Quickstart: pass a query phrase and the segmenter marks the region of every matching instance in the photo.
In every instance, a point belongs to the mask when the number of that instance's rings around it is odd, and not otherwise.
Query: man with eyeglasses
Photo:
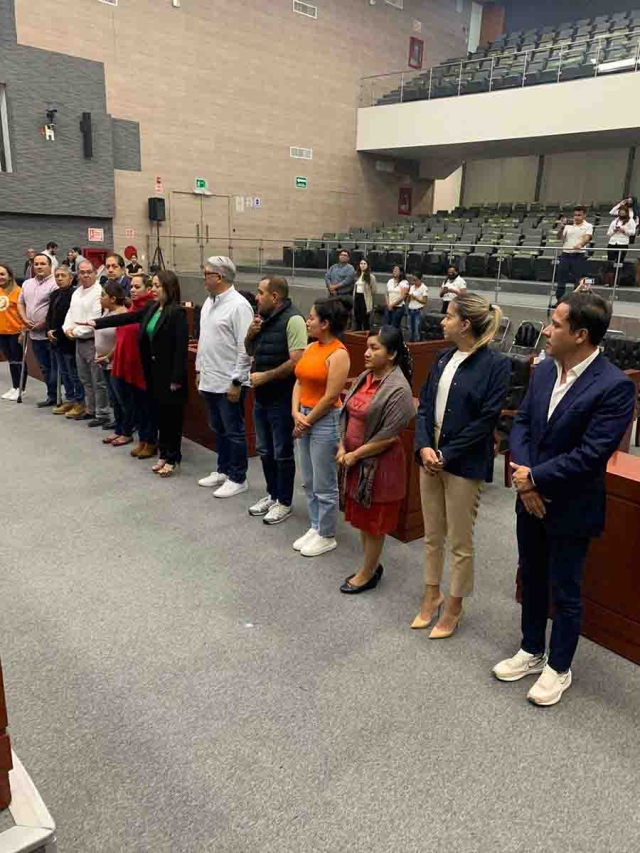
[[[79,263],[78,274],[79,285],[73,293],[68,311],[62,327],[65,335],[76,343],[76,361],[79,377],[85,391],[85,407],[84,411],[68,412],[65,417],[76,420],[87,420],[90,428],[103,426],[111,420],[108,402],[108,393],[103,369],[95,362],[96,354],[94,336],[94,329],[86,325],[87,321],[99,318],[102,312],[101,301],[102,287],[96,280],[96,273],[90,261],[84,260]]]
[[[250,359],[245,347],[245,338],[254,316],[250,304],[234,287],[236,267],[229,257],[214,256],[207,259],[204,269],[205,286],[208,296],[202,308],[200,322],[200,334],[196,359],[196,385],[206,405],[210,426],[216,437],[217,470],[199,480],[199,485],[215,489],[215,498],[230,498],[248,490],[246,475],[248,465],[244,418],[244,402],[249,385]]]

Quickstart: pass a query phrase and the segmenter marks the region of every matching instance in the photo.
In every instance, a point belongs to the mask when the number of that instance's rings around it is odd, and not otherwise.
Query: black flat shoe
[[[383,574],[384,568],[380,563],[375,572],[369,581],[362,585],[358,586],[353,586],[350,582],[353,577],[355,577],[355,574],[347,578],[340,588],[340,591],[345,594],[359,594],[368,590],[374,589],[378,584]]]
[[[56,406],[56,401],[54,400],[47,399],[45,400],[37,403],[36,406],[38,408],[44,408],[49,407]]]

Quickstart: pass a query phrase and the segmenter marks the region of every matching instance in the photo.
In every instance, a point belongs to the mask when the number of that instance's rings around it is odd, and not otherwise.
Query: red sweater
[[[112,359],[111,373],[113,377],[120,378],[142,390],[146,390],[146,385],[140,357],[138,342],[139,323],[118,327],[116,331],[116,341]],[[132,300],[130,311],[135,311],[140,309],[155,298],[153,293],[149,291],[137,299]]]

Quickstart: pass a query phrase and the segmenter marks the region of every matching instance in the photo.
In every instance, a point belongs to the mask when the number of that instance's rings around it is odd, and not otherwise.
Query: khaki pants
[[[421,501],[424,521],[426,553],[425,572],[425,584],[440,585],[442,581],[445,553],[445,540],[448,539],[451,552],[450,577],[450,595],[456,597],[466,597],[472,592],[474,584],[474,551],[473,534],[483,481],[467,479],[442,471],[432,476],[421,468],[420,475]]]

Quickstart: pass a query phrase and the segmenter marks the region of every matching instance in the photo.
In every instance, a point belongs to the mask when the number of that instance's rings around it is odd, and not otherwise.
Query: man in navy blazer
[[[558,305],[545,331],[547,358],[536,367],[527,394],[515,420],[511,436],[513,483],[519,494],[516,503],[518,544],[522,585],[522,647],[515,656],[497,664],[492,673],[500,680],[513,681],[538,672],[540,676],[526,698],[543,707],[557,703],[571,683],[571,663],[578,643],[581,617],[581,579],[590,539],[603,533],[605,514],[605,479],[607,463],[624,435],[634,414],[635,390],[632,380],[600,354],[599,347],[611,319],[610,306],[600,297],[590,292],[574,293]],[[546,629],[550,602],[554,610],[548,657],[546,653]]]

